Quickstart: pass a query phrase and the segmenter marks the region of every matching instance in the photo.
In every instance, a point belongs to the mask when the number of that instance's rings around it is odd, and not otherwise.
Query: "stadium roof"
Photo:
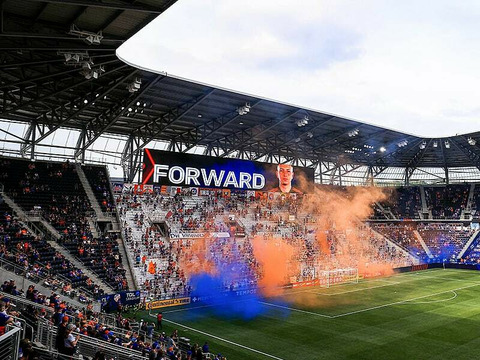
[[[131,139],[123,153],[125,157],[137,153],[152,140],[163,140],[169,142],[171,151],[188,151],[197,146],[205,147],[205,153],[217,156],[236,156],[248,159],[272,161],[296,161],[301,165],[311,166],[322,161],[340,164],[355,164],[376,167],[480,167],[480,132],[446,138],[423,138],[316,111],[190,81],[161,73],[157,74],[139,69],[123,62],[116,56],[115,50],[127,39],[176,1],[156,1],[6,0],[1,2],[2,9],[0,43],[1,56],[0,71],[0,118],[32,124],[24,138],[15,137],[22,143],[22,151],[33,153],[36,145],[60,128],[73,128],[82,131],[76,154],[78,157],[104,133],[128,135]]]

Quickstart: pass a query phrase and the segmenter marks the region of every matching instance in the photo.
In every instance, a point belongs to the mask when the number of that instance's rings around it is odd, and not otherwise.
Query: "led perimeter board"
[[[171,152],[149,149],[145,149],[142,178],[142,184],[147,185],[160,185],[188,187],[214,188],[295,193],[301,193],[308,192],[308,185],[314,183],[314,169],[299,167],[283,164],[274,164],[227,158],[222,158]]]

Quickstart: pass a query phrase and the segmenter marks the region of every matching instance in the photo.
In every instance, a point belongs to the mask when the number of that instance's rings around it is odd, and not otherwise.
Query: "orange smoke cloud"
[[[259,282],[259,290],[266,296],[272,296],[281,294],[281,286],[289,282],[289,277],[297,272],[297,264],[292,261],[294,256],[297,252],[293,246],[285,242],[280,238],[266,238],[259,236],[255,236],[252,240],[253,253],[260,266],[260,270],[261,276]]]
[[[211,275],[215,275],[217,271],[214,263],[207,258],[210,244],[214,239],[207,235],[202,238],[194,239],[186,241],[179,240],[175,246],[180,247],[178,252],[179,256],[178,262],[180,267],[188,277],[195,274],[203,273],[207,273]]]

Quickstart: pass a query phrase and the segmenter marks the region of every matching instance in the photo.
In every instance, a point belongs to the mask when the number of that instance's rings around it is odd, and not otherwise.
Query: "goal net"
[[[354,268],[348,268],[344,269],[322,270],[317,271],[319,284],[322,287],[329,287],[333,285],[345,283],[358,283],[358,269]]]

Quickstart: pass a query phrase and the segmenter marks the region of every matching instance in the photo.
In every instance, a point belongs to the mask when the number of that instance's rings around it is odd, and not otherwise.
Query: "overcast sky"
[[[438,137],[480,131],[480,1],[367,0],[363,1],[321,0],[180,0],[117,50],[120,57],[137,66],[201,82],[334,114],[426,137]]]

